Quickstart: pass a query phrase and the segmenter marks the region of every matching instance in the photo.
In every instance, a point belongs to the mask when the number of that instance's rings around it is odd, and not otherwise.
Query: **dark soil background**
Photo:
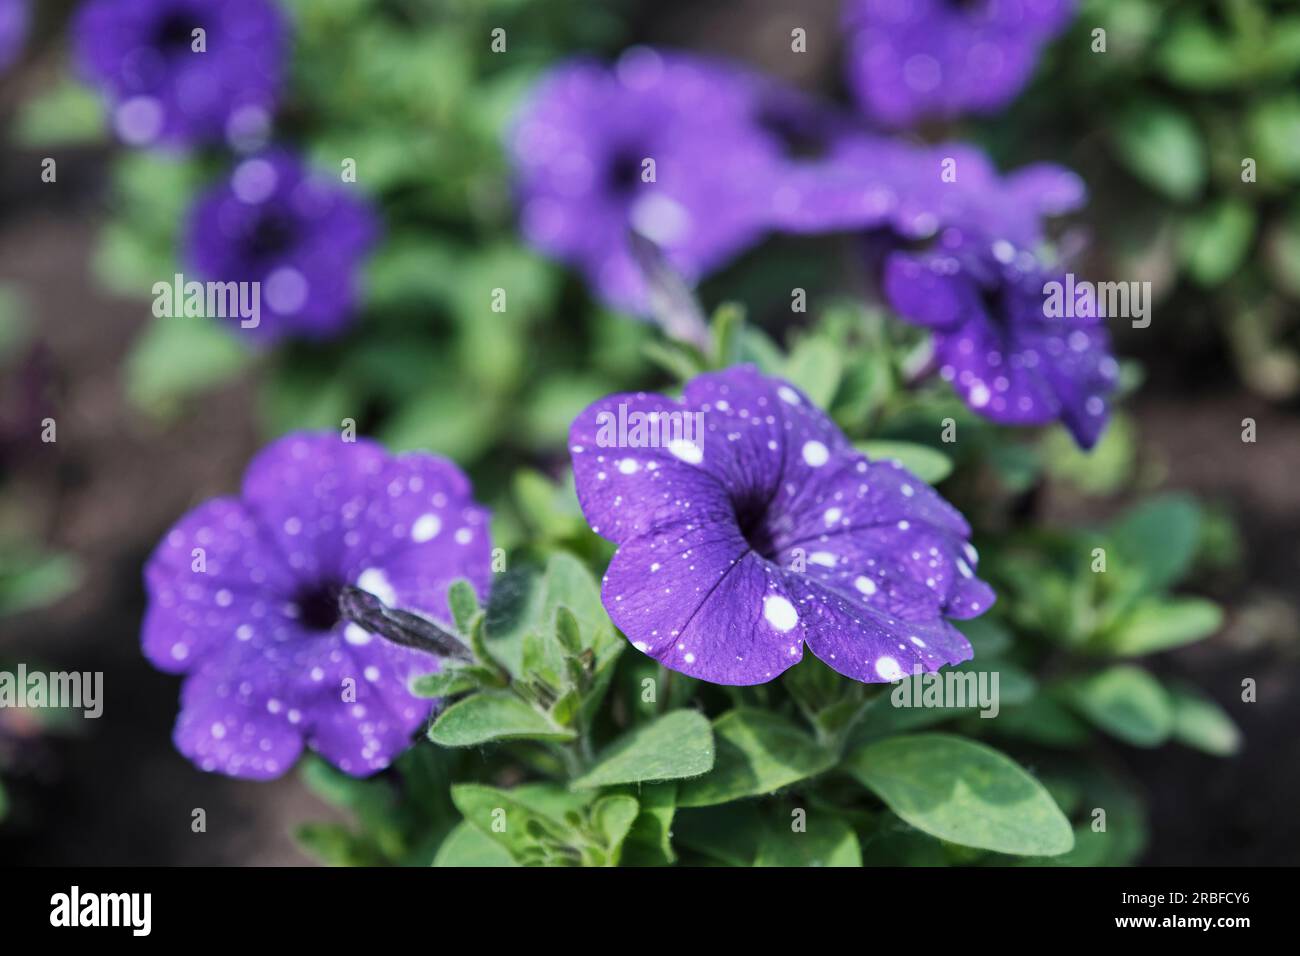
[[[272,784],[252,784],[201,773],[175,752],[170,741],[180,681],[151,669],[137,649],[143,603],[140,569],[154,543],[186,508],[234,488],[258,441],[250,383],[238,383],[195,404],[173,424],[154,426],[128,410],[119,367],[132,339],[150,318],[148,302],[107,299],[89,277],[107,154],[61,153],[58,186],[38,182],[39,156],[6,147],[0,157],[0,280],[17,286],[27,303],[40,346],[21,367],[0,371],[6,499],[22,502],[21,524],[82,561],[85,578],[76,593],[56,607],[0,621],[0,657],[44,668],[105,672],[105,716],[75,724],[75,735],[54,735],[23,744],[23,775],[6,781],[13,807],[0,830],[0,862],[40,864],[305,863],[289,836],[294,824],[333,816],[292,775]],[[1130,409],[1141,430],[1145,472],[1163,472],[1166,486],[1190,491],[1234,517],[1242,535],[1241,566],[1211,584],[1211,594],[1229,609],[1226,629],[1207,643],[1157,659],[1157,670],[1186,677],[1219,700],[1240,724],[1246,743],[1239,757],[1223,761],[1174,745],[1156,751],[1114,750],[1148,795],[1151,835],[1146,864],[1295,864],[1300,855],[1300,527],[1300,418],[1293,409],[1268,405],[1236,384],[1220,349],[1186,338],[1159,313],[1151,331],[1119,342],[1120,352],[1144,360],[1150,379]],[[797,82],[827,86],[837,51],[813,51],[804,75],[790,76],[788,29],[773,27],[760,0],[648,11],[637,35],[716,50],[770,66]],[[0,113],[7,112],[25,85],[41,84],[56,52],[46,48],[0,90]],[[809,26],[833,21],[837,3],[817,0],[800,11]],[[29,436],[46,413],[58,420],[58,443],[44,446]],[[31,381],[41,382],[41,413],[28,418],[16,410]],[[1077,501],[1048,501],[1048,520],[1080,517]],[[1241,419],[1258,420],[1258,444],[1240,443]],[[1258,703],[1240,703],[1240,681],[1256,678]],[[207,833],[190,832],[193,809],[207,811]]]

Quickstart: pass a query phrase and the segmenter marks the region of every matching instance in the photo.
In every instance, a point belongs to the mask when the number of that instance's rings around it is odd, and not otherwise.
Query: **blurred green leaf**
[[[1156,53],[1156,63],[1168,79],[1176,85],[1189,89],[1202,91],[1226,89],[1236,85],[1248,77],[1252,65],[1243,61],[1240,49],[1196,15],[1190,14],[1178,18],[1171,25]]]
[[[823,409],[829,408],[839,386],[843,373],[843,362],[842,351],[828,339],[817,336],[806,336],[797,343],[786,362],[783,377],[806,393],[817,406]]]
[[[150,322],[134,345],[126,361],[126,388],[129,399],[137,409],[165,418],[174,413],[181,402],[234,379],[249,367],[253,357],[231,331],[223,328],[214,320],[191,318],[161,318]]]
[[[1223,201],[1199,210],[1185,222],[1180,238],[1182,260],[1192,277],[1203,286],[1217,286],[1234,274],[1240,267],[1254,240],[1256,225],[1256,216],[1253,207],[1246,203],[1237,201]]]
[[[90,89],[71,79],[64,79],[21,103],[13,128],[14,142],[26,148],[63,147],[101,142],[106,137],[105,107],[98,95]]]
[[[865,454],[873,461],[896,461],[906,469],[928,484],[934,485],[939,483],[951,473],[953,466],[951,459],[944,453],[925,445],[899,441],[874,440],[855,443],[855,448]]]
[[[1167,740],[1173,729],[1174,716],[1171,702],[1163,687],[1146,671],[1131,665],[1119,665],[1093,675],[1076,679],[1068,685],[1067,694],[1073,706],[1096,726],[1132,745],[1142,747],[1155,747]]]
[[[1164,600],[1149,599],[1140,604],[1121,620],[1115,633],[1106,638],[1106,647],[1112,653],[1123,656],[1135,656],[1148,654],[1196,642],[1212,635],[1222,626],[1223,616],[1221,609],[1211,601],[1199,598],[1176,598]]]
[[[1190,201],[1202,190],[1207,174],[1207,161],[1203,142],[1197,127],[1185,114],[1170,106],[1150,101],[1122,108],[1112,128],[1113,140],[1120,159],[1135,176],[1157,191],[1174,200]]]
[[[1191,497],[1181,494],[1165,494],[1149,498],[1133,507],[1109,527],[1108,535],[1124,565],[1124,573],[1140,579],[1134,585],[1135,591],[1160,592],[1178,582],[1186,573],[1195,557],[1201,528],[1200,508]]]
[[[1278,177],[1287,180],[1300,179],[1300,94],[1289,93],[1260,101],[1252,107],[1248,116],[1248,125],[1255,158],[1258,163],[1258,175],[1261,182],[1275,182]]]
[[[56,603],[74,590],[80,583],[82,576],[80,565],[70,556],[56,553],[44,553],[33,548],[6,542],[0,549],[0,617],[40,608]]]
[[[1241,743],[1241,734],[1231,717],[1214,701],[1193,688],[1180,685],[1168,688],[1174,711],[1173,738],[1186,745],[1216,756],[1231,756],[1239,751]]]

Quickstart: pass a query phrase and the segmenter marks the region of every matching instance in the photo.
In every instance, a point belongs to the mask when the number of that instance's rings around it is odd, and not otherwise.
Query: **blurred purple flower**
[[[275,151],[241,161],[229,178],[197,201],[189,217],[186,245],[188,263],[210,282],[260,282],[261,322],[248,333],[265,341],[290,336],[321,340],[335,335],[351,321],[356,300],[359,268],[366,253],[378,238],[379,226],[372,206],[339,184],[311,176],[296,157],[284,151]]]
[[[612,395],[588,407],[571,426],[570,446],[579,501],[594,531],[620,545],[603,580],[602,601],[614,622],[637,648],[672,669],[722,685],[768,682],[801,659],[804,645],[836,671],[863,682],[893,681],[917,668],[930,671],[971,658],[970,642],[945,618],[973,618],[993,604],[994,594],[973,572],[977,561],[965,519],[929,486],[893,462],[869,461],[807,397],[787,384],[744,366],[699,376],[687,384],[683,402],[647,393]]]
[[[946,230],[932,250],[921,254],[894,252],[885,263],[885,294],[904,319],[932,330],[939,370],[971,409],[990,420],[1009,425],[1043,424],[1060,419],[1083,449],[1093,447],[1108,420],[1107,397],[1118,381],[1118,365],[1110,351],[1110,338],[1095,308],[1085,308],[1086,315],[1048,317],[1046,282],[1063,278],[1043,268],[1035,256],[1004,239],[990,241],[978,231]]]
[[[83,72],[107,97],[116,133],[130,145],[172,144],[181,145],[229,138],[237,141],[268,126],[281,88],[288,43],[286,19],[273,0],[89,0],[80,9],[73,25],[73,43]],[[195,50],[195,30],[203,30],[203,50]]]
[[[339,617],[338,591],[353,584],[396,606],[448,622],[447,589],[453,579],[468,578],[481,596],[487,594],[490,560],[487,511],[473,501],[467,478],[449,461],[419,452],[392,457],[373,441],[346,442],[337,434],[297,433],[271,444],[249,464],[240,496],[212,499],[183,517],[158,546],[144,569],[149,601],[141,638],[145,655],[159,670],[186,674],[174,739],[179,750],[204,770],[260,780],[280,776],[294,763],[305,743],[347,773],[363,776],[389,765],[430,711],[430,702],[410,695],[406,683],[413,676],[438,670],[438,658],[382,639]]]
[[[1034,246],[1043,239],[1043,219],[1071,212],[1084,204],[1087,190],[1076,174],[1056,164],[1038,163],[1001,175],[983,151],[965,143],[922,145],[862,130],[853,121],[805,98],[774,89],[759,100],[760,125],[783,142],[805,144],[784,149],[784,167],[774,179],[770,216],[773,227],[798,234],[885,230],[905,240],[930,239],[945,226],[978,223],[993,235],[1019,245]]]
[[[847,0],[842,17],[848,33],[848,79],[867,115],[886,126],[905,126],[927,116],[945,117],[996,110],[1014,98],[1030,78],[1042,47],[1068,24],[1074,14],[1075,0]]]
[[[693,281],[755,242],[764,233],[774,151],[770,139],[751,122],[753,98],[763,80],[741,68],[685,54],[636,48],[626,52],[612,69],[586,60],[561,64],[541,81],[510,133],[509,147],[516,170],[522,231],[529,242],[548,254],[581,267],[593,289],[612,305],[643,312],[647,289],[626,238],[632,228],[661,247],[671,265]]]
[[[0,0],[0,71],[5,70],[16,61],[26,40],[29,24],[29,13],[28,0]]]

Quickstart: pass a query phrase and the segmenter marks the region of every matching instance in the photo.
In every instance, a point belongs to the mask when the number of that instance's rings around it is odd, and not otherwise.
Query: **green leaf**
[[[1243,61],[1240,50],[1198,17],[1184,16],[1170,28],[1163,44],[1157,49],[1156,62],[1168,79],[1176,85],[1197,91],[1218,90],[1234,86],[1249,75],[1250,64]]]
[[[883,800],[888,807],[909,824],[945,841],[1009,854],[1051,856],[1070,851],[1074,838],[1070,825],[1043,785],[1003,753],[968,739],[942,734],[920,734],[895,737],[869,744],[850,755],[844,769]]]
[[[104,106],[100,98],[90,89],[72,80],[62,80],[52,87],[22,102],[15,122],[14,135],[16,144],[30,148],[86,144],[98,142],[105,138]]]
[[[685,809],[678,813],[673,825],[673,839],[676,846],[702,854],[729,866],[749,867],[754,864],[762,838],[764,827],[755,802],[745,802],[736,804],[696,809]]]
[[[1062,426],[1053,427],[1043,435],[1040,446],[1043,465],[1053,476],[1066,481],[1089,495],[1100,496],[1113,494],[1130,484],[1136,465],[1138,443],[1136,429],[1128,415],[1113,414],[1098,443],[1089,451],[1082,450]]]
[[[1172,107],[1148,101],[1123,110],[1112,130],[1113,140],[1120,159],[1136,177],[1152,188],[1174,200],[1185,201],[1192,199],[1202,190],[1207,174],[1207,162],[1202,138],[1194,123],[1183,113]]]
[[[1125,573],[1140,576],[1141,590],[1162,591],[1182,578],[1195,557],[1201,526],[1200,509],[1188,495],[1168,494],[1151,498],[1132,508],[1109,528],[1109,537],[1126,564]]]
[[[454,703],[441,713],[429,731],[429,737],[434,743],[451,747],[472,746],[490,741],[508,739],[531,739],[557,741],[567,741],[575,738],[573,732],[557,725],[547,716],[508,691],[485,691]]]
[[[484,834],[475,826],[462,821],[448,835],[439,848],[432,865],[436,867],[515,867],[519,865],[507,850],[500,844]]]
[[[952,622],[965,635],[970,642],[974,651],[976,661],[999,655],[1009,649],[1013,640],[1011,631],[996,619],[986,615],[976,618]]]
[[[797,343],[786,363],[784,377],[807,394],[816,405],[824,409],[828,408],[834,398],[843,374],[843,359],[842,350],[829,340],[821,337],[805,337]]]
[[[829,769],[835,763],[835,756],[789,720],[771,712],[741,707],[726,713],[713,724],[718,755],[713,769],[706,775],[682,784],[679,789],[678,805],[684,807],[704,807],[771,792]]]
[[[674,781],[665,783],[636,785],[635,793],[639,800],[639,813],[624,845],[621,861],[624,865],[638,866],[647,865],[671,865],[676,859],[671,840],[672,825],[676,810],[676,796],[678,784]]]
[[[364,835],[355,834],[342,824],[310,823],[301,826],[294,832],[295,839],[305,852],[331,866],[365,867],[382,865],[387,862],[380,851]]]
[[[1118,624],[1116,632],[1106,640],[1107,650],[1117,655],[1132,656],[1144,655],[1196,642],[1210,636],[1219,630],[1223,621],[1223,613],[1219,606],[1207,599],[1187,597],[1164,600],[1147,600],[1140,604]]]
[[[996,733],[1032,742],[1043,746],[1071,748],[1079,747],[1088,741],[1089,729],[1085,723],[1055,697],[1040,693],[1022,706],[1005,708],[1000,714],[993,728]]]
[[[796,832],[788,825],[769,826],[764,832],[754,864],[758,867],[862,867],[861,848],[855,833],[844,821],[822,810],[813,810],[807,814],[806,831]]]
[[[1194,689],[1183,687],[1168,688],[1173,707],[1174,713],[1173,738],[1186,745],[1217,756],[1231,756],[1240,750],[1241,734],[1231,717],[1215,702]]]
[[[855,447],[873,460],[896,461],[923,481],[932,485],[942,482],[952,471],[953,463],[947,455],[926,445],[897,441],[878,440],[855,443]]]
[[[463,636],[468,634],[474,617],[480,610],[478,600],[472,584],[467,580],[462,578],[453,581],[448,591],[448,603],[458,630]]]
[[[591,788],[618,784],[695,777],[705,773],[714,766],[714,741],[707,719],[694,710],[679,710],[664,715],[627,733],[604,752],[588,772],[571,784],[576,788]]]
[[[443,671],[416,676],[410,682],[411,693],[417,696],[431,698],[442,698],[458,695],[479,689],[490,674],[485,668],[473,667],[457,667],[445,665]]]
[[[1135,746],[1154,747],[1164,742],[1172,732],[1174,719],[1172,705],[1163,687],[1143,669],[1129,665],[1120,665],[1091,676],[1078,679],[1066,687],[1068,698],[1074,707],[1095,725],[1122,740]]]
[[[600,798],[592,805],[590,813],[591,822],[609,852],[611,864],[616,866],[623,846],[638,816],[640,803],[633,797],[624,793]]]
[[[1241,201],[1224,201],[1200,210],[1184,224],[1179,237],[1181,259],[1193,279],[1201,285],[1209,287],[1220,285],[1239,269],[1254,240],[1257,221],[1253,206]]]
[[[82,573],[80,565],[71,557],[56,553],[44,553],[23,546],[0,550],[0,617],[50,605],[68,595],[80,584]]]
[[[1300,95],[1286,94],[1263,100],[1251,109],[1248,122],[1254,152],[1253,157],[1257,159],[1261,176],[1272,178],[1300,179]]]
[[[581,843],[581,836],[575,827],[590,798],[584,795],[569,794],[557,785],[542,784],[521,786],[509,791],[478,784],[461,784],[451,787],[452,802],[468,823],[501,846],[518,862],[528,862],[541,842],[571,846]]]
[[[197,318],[160,318],[151,322],[133,346],[126,363],[127,395],[137,409],[164,417],[173,412],[181,401],[229,381],[244,371],[251,363],[251,356],[231,331],[220,327],[217,321]]]

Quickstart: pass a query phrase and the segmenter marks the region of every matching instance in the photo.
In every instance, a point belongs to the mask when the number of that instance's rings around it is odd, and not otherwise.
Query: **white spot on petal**
[[[798,615],[793,605],[785,598],[779,595],[770,595],[764,598],[764,617],[772,627],[781,632],[786,632],[794,628],[798,621]]]
[[[426,513],[417,518],[411,529],[411,537],[414,542],[421,543],[429,541],[436,537],[441,529],[441,520],[436,514]]]

